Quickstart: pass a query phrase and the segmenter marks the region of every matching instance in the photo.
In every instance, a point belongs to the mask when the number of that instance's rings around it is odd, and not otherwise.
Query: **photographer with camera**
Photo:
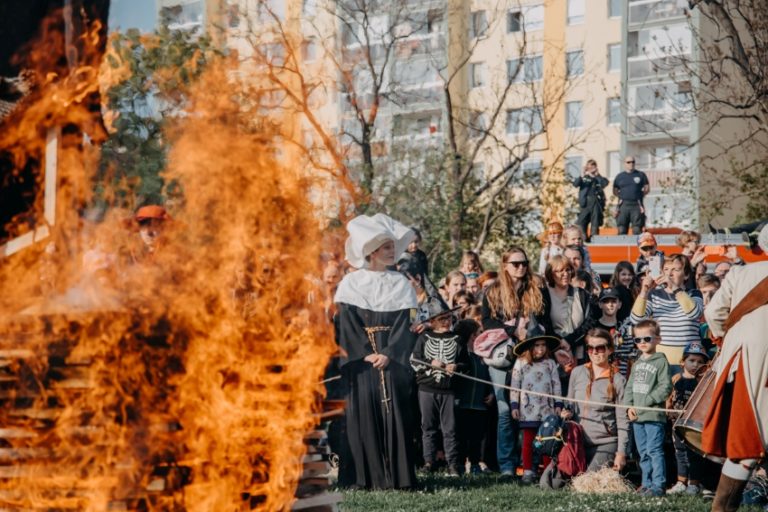
[[[578,216],[577,223],[589,241],[592,235],[599,235],[599,229],[603,222],[603,213],[606,202],[606,198],[603,189],[609,184],[609,180],[601,175],[598,169],[597,162],[593,159],[589,159],[586,163],[581,176],[572,181],[574,186],[579,188],[579,205],[581,209]],[[587,228],[591,223],[591,232],[588,233]]]

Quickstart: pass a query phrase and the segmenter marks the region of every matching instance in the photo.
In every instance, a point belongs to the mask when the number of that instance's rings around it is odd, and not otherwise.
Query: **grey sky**
[[[156,0],[112,0],[110,6],[109,27],[111,31],[118,30],[124,31],[130,28],[137,28],[143,32],[149,32],[155,29],[156,21],[156,15],[157,11]]]

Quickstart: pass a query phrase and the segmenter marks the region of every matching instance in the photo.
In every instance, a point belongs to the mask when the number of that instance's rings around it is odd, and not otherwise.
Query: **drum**
[[[725,459],[702,452],[702,435],[705,417],[709,409],[717,382],[717,375],[711,364],[704,374],[690,398],[683,412],[674,424],[673,430],[693,451],[717,463],[723,463]],[[716,360],[716,356],[712,363]]]

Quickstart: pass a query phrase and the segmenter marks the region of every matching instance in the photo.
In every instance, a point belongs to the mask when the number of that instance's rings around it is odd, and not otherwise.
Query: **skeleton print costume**
[[[456,433],[456,403],[455,390],[461,377],[452,377],[428,365],[416,363],[414,359],[427,362],[440,361],[443,365],[456,364],[456,371],[460,372],[468,368],[469,358],[466,343],[459,335],[452,332],[438,333],[428,330],[420,335],[413,352],[411,363],[416,372],[416,379],[419,386],[418,397],[422,420],[422,436],[424,461],[429,465],[434,464],[439,445],[439,433],[442,432],[443,448],[451,471],[463,472],[459,459],[458,439]]]

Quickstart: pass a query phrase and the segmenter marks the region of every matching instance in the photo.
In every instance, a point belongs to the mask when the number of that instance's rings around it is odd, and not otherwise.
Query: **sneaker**
[[[664,489],[662,488],[654,488],[652,489],[651,489],[648,495],[648,496],[655,497],[662,497],[666,494]]]
[[[515,476],[513,471],[511,470],[504,470],[499,474],[503,477],[507,478],[511,478]]]
[[[461,477],[462,475],[461,471],[460,471],[459,467],[453,466],[451,466],[448,471],[447,474],[448,477],[456,478],[457,477]]]
[[[702,487],[701,491],[701,495],[702,499],[707,500],[713,500],[714,498],[714,492],[708,489]]]
[[[691,486],[686,486],[685,482],[679,481],[673,486],[673,487],[668,490],[667,489],[667,493],[672,494],[681,494],[687,492],[687,488]]]
[[[430,462],[426,462],[422,468],[422,471],[426,473],[434,473],[436,470],[435,464]]]
[[[531,485],[535,483],[536,483],[536,475],[533,471],[529,470],[525,470],[521,480],[521,483],[525,485]]]
[[[688,495],[696,495],[700,494],[702,489],[699,485],[695,484],[689,484],[686,488],[685,493]],[[667,491],[670,492],[672,491]]]
[[[493,472],[488,466],[488,465],[483,462],[480,462],[479,464],[479,468],[482,473],[484,474],[488,474]]]

